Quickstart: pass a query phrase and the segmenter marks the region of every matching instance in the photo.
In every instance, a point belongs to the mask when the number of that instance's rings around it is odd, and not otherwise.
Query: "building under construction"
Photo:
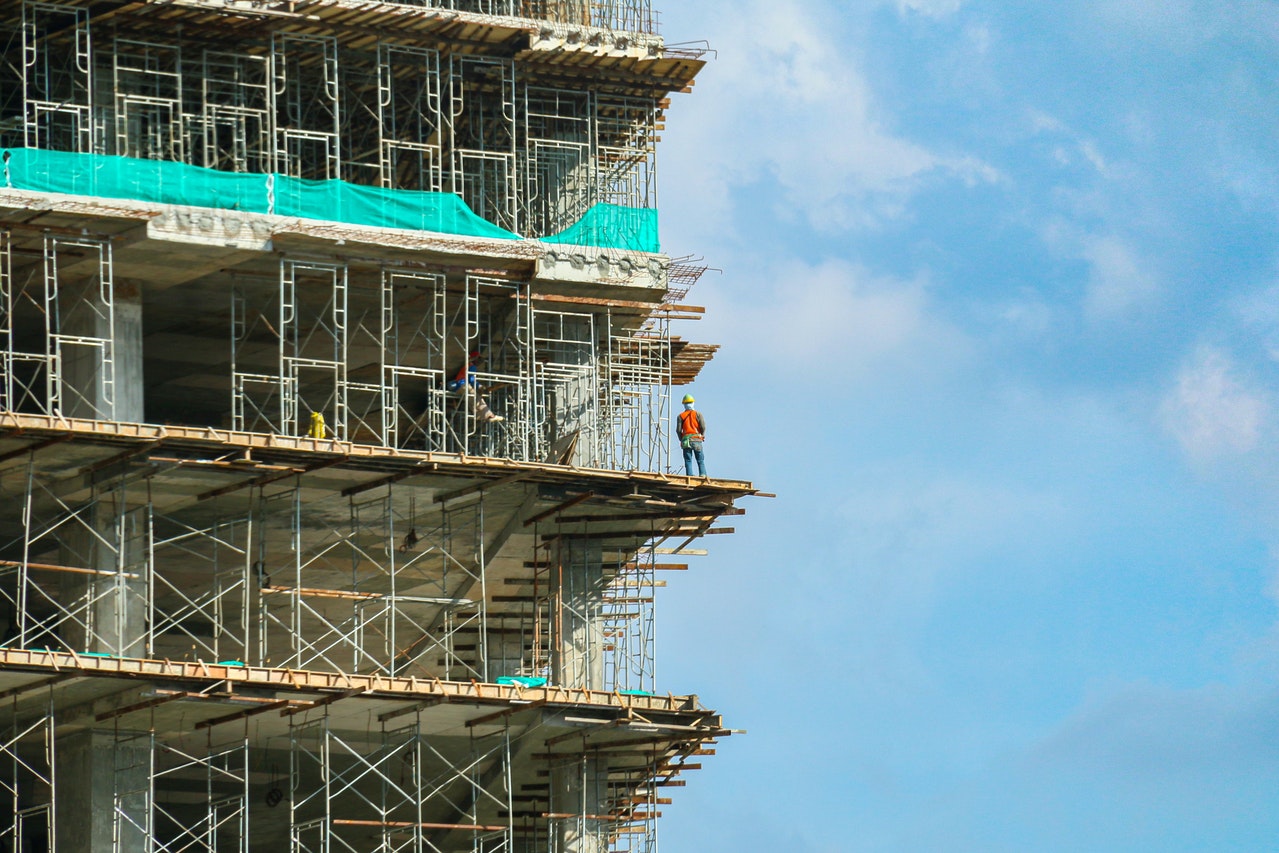
[[[656,850],[655,822],[671,791],[728,730],[695,696],[664,693],[655,670],[654,592],[722,517],[739,514],[750,483],[673,474],[672,389],[690,383],[715,349],[671,334],[671,324],[701,314],[683,300],[702,269],[663,254],[657,242],[654,150],[670,95],[690,88],[703,54],[664,44],[648,0],[3,0],[0,12],[0,584],[0,852],[450,851],[590,853]]]

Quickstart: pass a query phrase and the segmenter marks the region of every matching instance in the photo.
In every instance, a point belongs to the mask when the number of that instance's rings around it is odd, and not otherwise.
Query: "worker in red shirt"
[[[706,426],[704,417],[694,409],[695,398],[690,394],[686,394],[682,399],[684,410],[677,416],[677,432],[684,457],[686,475],[693,476],[693,461],[696,460],[700,476],[707,476],[704,458],[703,444],[705,436]]]
[[[453,379],[446,383],[446,390],[459,395],[469,394],[473,396],[476,420],[482,423],[495,423],[504,421],[505,417],[497,414],[491,410],[483,393],[477,382],[476,375],[477,369],[484,359],[483,353],[479,350],[469,352],[468,360],[455,373]]]

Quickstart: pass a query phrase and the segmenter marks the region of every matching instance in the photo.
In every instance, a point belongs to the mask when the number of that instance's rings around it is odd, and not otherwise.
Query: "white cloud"
[[[729,8],[705,21],[718,57],[699,78],[696,98],[677,102],[672,111],[671,147],[663,149],[664,163],[674,163],[682,197],[696,196],[721,230],[732,212],[732,190],[775,181],[782,191],[773,203],[781,217],[807,221],[820,230],[833,231],[870,225],[900,215],[908,198],[929,175],[940,175],[973,183],[999,180],[997,171],[973,157],[937,153],[893,132],[890,111],[877,101],[852,49],[853,36],[841,30],[847,23],[802,0],[758,0]]]
[[[1145,262],[1128,243],[1115,236],[1085,238],[1082,247],[1082,255],[1091,268],[1085,294],[1084,308],[1087,315],[1094,319],[1103,319],[1126,314],[1148,302],[1158,291],[1157,281]]]
[[[943,17],[957,12],[963,4],[963,0],[898,0],[897,5],[901,13],[914,12],[931,17]]]
[[[1054,158],[1060,165],[1067,166],[1081,160],[1087,163],[1102,177],[1112,177],[1112,167],[1097,142],[1072,128],[1054,116],[1039,110],[1032,110],[1029,115],[1030,130],[1035,134],[1050,134],[1065,137],[1067,142],[1054,145],[1051,150]]]
[[[995,316],[1011,331],[1024,337],[1041,339],[1051,331],[1057,319],[1055,310],[1034,289],[1022,288],[1015,299],[996,305],[994,309]]]
[[[1271,0],[1236,0],[1222,3],[1217,0],[1090,0],[1087,7],[1093,19],[1096,35],[1107,42],[1112,49],[1130,50],[1135,46],[1151,44],[1180,53],[1189,53],[1220,45],[1223,39],[1238,37],[1271,47],[1279,33],[1279,10]]]
[[[1209,684],[1187,690],[1144,681],[1094,686],[1092,693],[1054,732],[1025,753],[1021,766],[1027,785],[1041,786],[1058,795],[1065,789],[1092,791],[1086,797],[1120,806],[1109,818],[1131,821],[1134,811],[1165,812],[1160,822],[1183,818],[1169,811],[1197,811],[1223,828],[1233,820],[1249,820],[1247,813],[1272,799],[1263,792],[1279,770],[1279,753],[1273,747],[1273,731],[1279,721],[1275,692],[1267,679],[1253,685]]]
[[[1165,425],[1187,453],[1198,460],[1248,452],[1256,447],[1263,424],[1268,414],[1268,406],[1260,394],[1244,386],[1234,375],[1234,367],[1227,356],[1216,348],[1202,347],[1180,371],[1174,388],[1164,400],[1162,411]]]
[[[1061,258],[1081,260],[1087,264],[1081,307],[1085,317],[1093,322],[1114,320],[1129,317],[1150,305],[1160,294],[1160,279],[1151,260],[1138,250],[1131,239],[1114,233],[1085,233],[1070,221],[1060,219],[1048,223],[1041,232],[1044,243]]]
[[[740,274],[734,276],[735,299],[717,308],[705,332],[759,365],[766,372],[776,371],[796,383],[844,381],[892,368],[927,369],[954,363],[969,347],[959,332],[931,315],[925,282],[873,275],[861,267],[837,260],[814,264],[789,258],[770,265],[741,267],[751,270],[745,281]]]

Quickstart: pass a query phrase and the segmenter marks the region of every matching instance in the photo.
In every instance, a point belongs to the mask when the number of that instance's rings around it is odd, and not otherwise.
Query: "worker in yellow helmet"
[[[703,448],[706,426],[704,417],[694,409],[695,399],[690,393],[683,396],[683,410],[679,414],[677,420],[677,432],[684,457],[686,475],[693,476],[693,460],[696,459],[700,476],[707,476]]]
[[[326,437],[327,429],[323,414],[319,412],[311,412],[309,426],[307,432],[308,437],[315,439],[322,439]]]

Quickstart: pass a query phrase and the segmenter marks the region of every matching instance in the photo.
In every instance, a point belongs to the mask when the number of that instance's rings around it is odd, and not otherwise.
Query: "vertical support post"
[[[4,817],[0,827],[0,848],[16,851],[45,851],[57,853],[53,835],[56,801],[56,783],[55,714],[51,695],[45,711],[32,718],[28,716],[21,717],[16,695],[10,708],[11,725],[0,737],[0,766],[5,767],[6,775],[0,782],[0,802],[5,802]]]
[[[557,641],[553,664],[553,682],[559,686],[577,689],[604,690],[604,640],[601,613],[603,586],[602,546],[600,540],[592,538],[565,538],[560,540],[560,551],[557,604]]]
[[[332,437],[345,440],[347,434],[348,272],[345,265],[304,262],[282,259],[280,263],[280,287],[278,329],[279,349],[280,424],[283,434],[298,435],[306,431],[302,419],[313,413],[322,413]]]
[[[58,783],[57,820],[54,825],[55,843],[60,850],[88,853],[128,853],[147,849],[152,837],[150,829],[151,775],[151,733],[126,732],[109,729],[90,729],[63,736],[58,750],[56,768]]]
[[[558,764],[551,768],[551,810],[556,817],[551,819],[551,853],[607,853],[609,847],[606,829],[610,823],[603,818],[607,809],[607,763],[599,758],[583,755],[575,760]]]

